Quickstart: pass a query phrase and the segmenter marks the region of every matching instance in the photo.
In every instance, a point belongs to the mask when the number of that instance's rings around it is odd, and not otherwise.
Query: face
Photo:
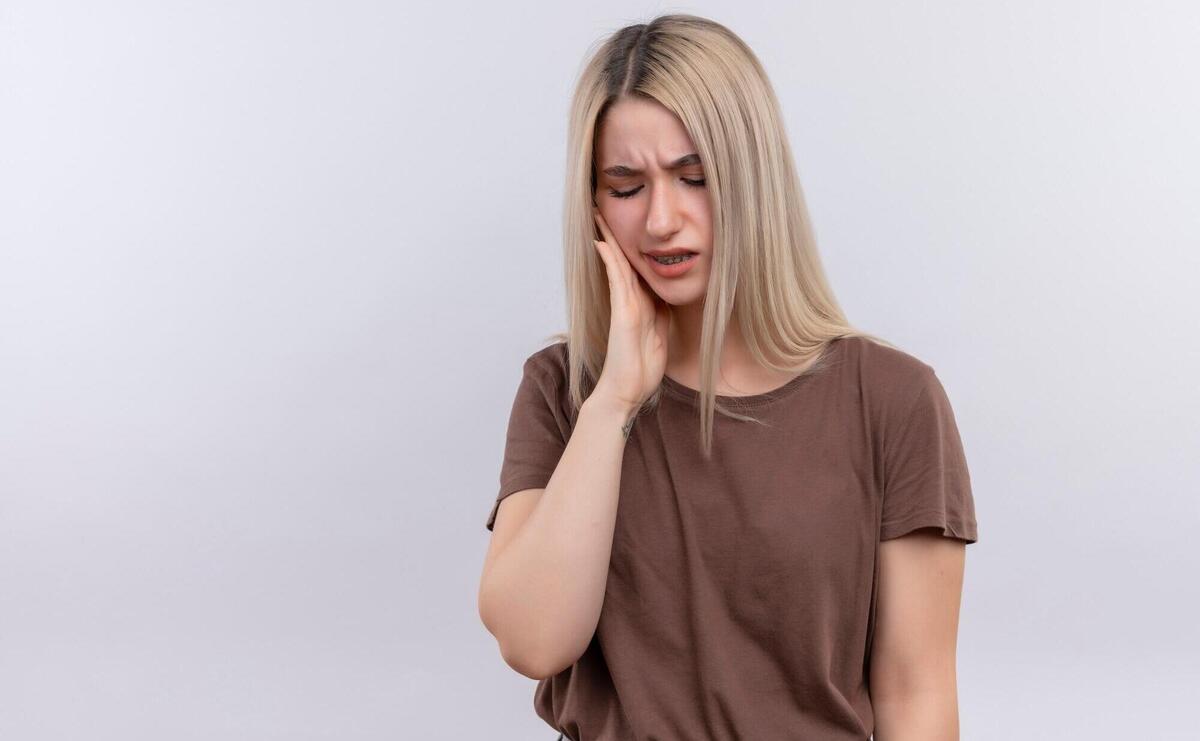
[[[612,106],[600,126],[596,142],[595,165],[597,184],[593,199],[631,265],[660,298],[672,306],[685,306],[702,300],[706,290],[712,255],[711,207],[702,164],[687,131],[678,117],[658,102],[640,99],[624,99]],[[658,265],[647,252],[680,247],[697,254],[681,265]]]

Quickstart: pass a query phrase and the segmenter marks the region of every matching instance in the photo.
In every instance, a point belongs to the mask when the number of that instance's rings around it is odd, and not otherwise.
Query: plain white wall
[[[42,2],[0,6],[0,737],[15,739],[555,739],[532,712],[533,682],[507,668],[475,610],[508,413],[523,359],[564,322],[559,235],[567,101],[586,48],[604,34],[662,11],[693,11],[729,25],[758,52],[779,95],[829,276],[850,319],[933,364],[953,400],[972,472],[981,540],[969,548],[958,657],[963,739],[1178,739],[1200,697],[1198,509],[1200,272],[1199,9],[1191,2],[696,3],[504,4]]]

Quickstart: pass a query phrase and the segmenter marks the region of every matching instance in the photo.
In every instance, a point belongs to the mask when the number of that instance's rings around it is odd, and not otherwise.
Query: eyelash
[[[630,191],[620,191],[610,188],[608,193],[612,196],[618,198],[629,198],[635,195],[641,190],[642,186],[640,186]],[[680,178],[686,183],[694,187],[703,187],[706,183],[706,179],[696,179]]]

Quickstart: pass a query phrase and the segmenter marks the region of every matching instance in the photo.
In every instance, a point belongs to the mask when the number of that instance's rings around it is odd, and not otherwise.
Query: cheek
[[[635,224],[628,216],[618,213],[601,213],[604,219],[626,258],[635,269],[639,270],[643,267],[637,263],[640,262],[638,245],[639,239]]]
[[[696,194],[694,199],[691,203],[689,209],[692,214],[695,221],[699,224],[707,231],[711,231],[712,209],[707,192],[701,192]]]
[[[637,220],[617,214],[608,223],[613,234],[622,249],[628,257],[632,253],[636,252],[640,240]]]

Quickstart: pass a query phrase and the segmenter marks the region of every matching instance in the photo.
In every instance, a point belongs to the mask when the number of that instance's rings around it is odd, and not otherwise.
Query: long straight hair
[[[570,399],[577,412],[603,369],[611,312],[607,272],[591,241],[596,235],[592,206],[596,184],[594,149],[596,135],[608,109],[619,100],[636,97],[656,101],[679,117],[701,156],[712,207],[713,259],[704,301],[700,351],[699,445],[705,458],[711,455],[715,413],[750,422],[759,421],[725,407],[715,398],[715,379],[728,322],[736,322],[752,356],[764,367],[783,372],[817,372],[829,343],[840,337],[859,336],[893,347],[888,341],[850,326],[826,279],[776,97],[758,58],[738,36],[719,23],[690,14],[670,14],[622,28],[593,46],[577,80],[569,113],[564,203],[563,240],[568,330],[546,338],[568,343]],[[638,412],[657,406],[663,390],[661,383]]]

